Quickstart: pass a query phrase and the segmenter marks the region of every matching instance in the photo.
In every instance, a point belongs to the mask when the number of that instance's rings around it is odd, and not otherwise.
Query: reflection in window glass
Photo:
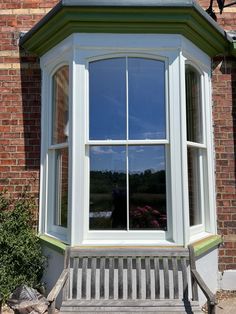
[[[55,201],[54,224],[59,226],[66,227],[67,227],[67,223],[68,203],[68,149],[66,148],[62,148],[64,149],[59,149],[55,150]]]
[[[89,97],[90,127],[89,134],[90,140],[107,139],[126,139],[126,79],[125,81],[126,73],[126,62],[125,58],[115,58],[113,59],[109,59],[91,62],[89,68]]]
[[[90,146],[90,212],[89,216],[90,230],[167,230],[166,203],[166,174],[165,145],[145,145],[145,139],[166,139],[165,85],[165,62],[142,58],[123,57],[90,62],[89,70],[89,140],[110,140],[109,146]],[[113,140],[127,140],[126,145],[115,146]],[[131,146],[129,140],[140,140],[144,142],[138,146]],[[129,223],[126,222],[129,216]]]
[[[166,167],[165,158],[165,149],[163,145],[159,146],[131,146],[128,151],[129,161],[129,209],[130,229],[148,230],[152,229],[157,230],[167,230],[166,199],[166,175],[165,171]]]
[[[202,138],[202,110],[201,97],[200,74],[191,66],[187,65],[186,68],[186,106],[187,128],[187,141],[202,143],[203,139]]]
[[[166,121],[165,118],[165,71],[164,62],[155,60],[139,58],[128,58],[128,93],[129,115],[129,139],[161,139],[165,138]]]
[[[90,212],[89,216],[90,220],[90,229],[92,230],[127,229],[127,205],[126,182],[126,160],[125,158],[126,154],[124,146],[94,146],[90,148]]]
[[[202,168],[201,161],[201,156],[202,154],[201,149],[192,147],[188,147],[188,177],[189,199],[189,208],[190,222],[190,226],[197,225],[201,223],[202,223],[202,219],[201,190],[201,166]]]
[[[63,66],[54,74],[53,79],[53,103],[52,126],[52,144],[56,144],[63,143],[67,141],[68,133],[68,108],[69,86],[69,66]]]

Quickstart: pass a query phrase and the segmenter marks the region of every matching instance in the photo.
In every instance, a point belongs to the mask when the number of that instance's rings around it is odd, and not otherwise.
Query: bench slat
[[[109,258],[109,298],[112,299],[114,298],[114,258]]]
[[[117,257],[128,257],[132,256],[134,258],[139,256],[142,257],[148,256],[151,257],[170,257],[175,256],[177,257],[182,256],[189,257],[189,254],[187,249],[183,248],[162,248],[157,250],[156,248],[134,248],[134,247],[126,249],[122,248],[105,248],[107,249],[101,248],[88,248],[76,247],[72,247],[70,252],[70,256],[71,258],[78,257],[107,257],[107,258],[116,256]]]
[[[77,258],[76,257],[73,261],[73,269],[72,286],[72,297],[73,299],[77,298],[77,283],[78,273],[79,259]]]
[[[137,295],[137,299],[141,299],[142,297],[142,290],[141,290],[142,288],[141,283],[142,285],[141,270],[141,258],[139,257],[137,257],[136,262],[136,279]]]
[[[174,295],[174,299],[178,299],[179,297],[179,291],[178,274],[178,265],[176,257],[173,257],[172,260],[173,276],[173,283]]]
[[[146,282],[146,299],[150,299],[151,297],[151,286],[150,271],[150,259],[151,258],[147,257],[145,259],[145,266]]]
[[[123,299],[123,258],[119,258],[118,261],[118,297],[119,299]]]
[[[154,258],[154,264],[155,280],[155,297],[156,299],[160,299],[160,281],[159,266],[159,260],[158,258]]]
[[[105,259],[103,256],[100,260],[100,297],[102,300],[105,296]]]
[[[92,258],[91,263],[91,299],[95,299],[96,289],[96,272],[97,260],[96,258]]]
[[[182,272],[183,288],[183,298],[186,300],[188,300],[188,286],[187,271],[187,267],[186,258],[181,258],[181,268]]]
[[[170,299],[160,299],[158,300],[140,300],[139,299],[138,304],[136,300],[106,300],[106,302],[103,301],[105,300],[72,300],[64,301],[62,305],[62,307],[67,308],[65,307],[81,306],[79,305],[86,306],[105,306],[103,307],[110,306],[125,306],[129,307],[134,306],[148,306],[152,307],[152,306],[156,307],[176,306],[180,306],[184,304],[182,300]],[[191,303],[196,305],[199,303],[196,301],[189,301],[186,305]]]
[[[168,262],[168,258],[164,257],[163,259],[163,263],[164,277],[164,295],[165,299],[169,299],[170,295],[169,282],[169,271]]]
[[[132,258],[128,257],[127,260],[127,298],[130,299],[132,298]]]
[[[63,301],[68,299],[69,298],[69,294],[70,280],[71,280],[69,275],[67,279],[67,280],[64,286],[62,293],[62,299]],[[64,265],[64,269],[67,269],[68,270],[68,274],[70,274],[70,247],[68,247],[65,252]]]
[[[88,258],[84,257],[82,260],[82,280],[81,295],[82,299],[85,299],[87,295],[87,270],[88,262]]]

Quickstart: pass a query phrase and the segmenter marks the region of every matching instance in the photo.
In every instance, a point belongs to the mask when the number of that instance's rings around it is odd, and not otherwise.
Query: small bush
[[[18,285],[23,284],[34,287],[38,284],[42,276],[45,259],[42,254],[39,240],[33,228],[32,209],[34,205],[33,199],[26,194],[23,195],[15,200],[7,196],[6,193],[0,193],[0,290],[5,300],[9,295]]]

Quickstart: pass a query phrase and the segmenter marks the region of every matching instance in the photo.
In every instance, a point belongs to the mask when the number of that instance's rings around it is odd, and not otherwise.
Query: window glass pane
[[[186,68],[186,107],[187,129],[187,140],[189,141],[201,143],[203,142],[202,127],[202,110],[201,97],[201,93],[200,74],[191,66],[187,65]]]
[[[68,149],[64,148],[62,149],[55,150],[55,205],[54,220],[54,224],[59,226],[66,227],[67,227],[67,223],[68,203]]]
[[[130,229],[137,230],[151,229],[158,230],[167,230],[166,195],[166,176],[165,147],[161,145],[162,146],[132,146],[128,148],[129,172],[129,209]]]
[[[90,140],[107,139],[126,139],[126,63],[125,58],[115,58],[91,62],[89,66],[89,109],[90,123],[89,136]]]
[[[52,144],[56,144],[63,143],[67,141],[68,133],[68,110],[69,88],[69,66],[63,66],[54,74],[53,79],[53,103],[52,126]]]
[[[202,183],[201,176],[201,149],[198,148],[188,147],[188,177],[189,199],[189,210],[190,222],[190,226],[197,225],[202,223],[201,196],[202,198],[201,191],[201,187]]]
[[[140,58],[128,58],[128,91],[129,113],[129,139],[162,139],[166,137],[166,124],[165,101],[165,67],[164,62],[160,61]]]
[[[127,229],[127,199],[126,188],[126,155],[125,146],[94,146],[90,148],[90,212],[89,216],[90,220],[90,229],[94,230]]]

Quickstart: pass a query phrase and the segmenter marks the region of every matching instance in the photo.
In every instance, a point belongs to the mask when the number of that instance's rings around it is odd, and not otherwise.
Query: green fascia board
[[[62,7],[59,11],[44,23],[43,23],[27,36],[22,38],[20,43],[23,48],[40,56],[41,56],[71,34],[76,32],[87,33],[137,33],[144,34],[148,33],[153,34],[181,34],[197,45],[202,50],[212,57],[219,54],[225,54],[232,53],[232,44],[225,33],[220,31],[193,7],[169,8],[162,7],[142,8],[128,8],[124,7],[120,8],[115,7]]]

